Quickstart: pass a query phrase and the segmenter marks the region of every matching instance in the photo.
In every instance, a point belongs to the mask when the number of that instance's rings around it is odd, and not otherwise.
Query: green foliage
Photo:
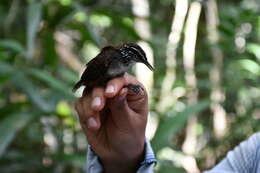
[[[96,52],[100,48],[108,44],[117,44],[121,42],[136,42],[141,39],[134,27],[134,16],[131,10],[131,1],[110,0],[106,1],[84,0],[48,0],[44,1],[30,0],[25,1],[13,0],[2,0],[0,6],[0,150],[0,167],[1,173],[29,172],[33,173],[50,172],[83,172],[85,168],[86,147],[87,143],[78,123],[73,106],[74,96],[70,89],[78,78],[80,65],[86,63]],[[165,60],[167,43],[172,21],[174,3],[170,0],[157,1],[150,0],[150,15],[147,19],[151,25],[152,37],[148,41],[153,50],[155,57],[155,82],[150,108],[159,122],[152,144],[159,160],[156,172],[184,172],[176,160],[177,155],[184,155],[181,149],[185,134],[184,128],[188,118],[197,115],[196,133],[200,146],[194,156],[197,160],[201,169],[205,169],[214,166],[207,161],[209,155],[213,161],[224,157],[226,151],[231,149],[249,135],[259,130],[260,84],[260,26],[259,5],[251,4],[255,1],[218,1],[220,24],[218,28],[220,39],[217,45],[211,45],[206,38],[207,34],[205,17],[202,16],[199,23],[196,47],[196,64],[195,68],[199,102],[195,105],[189,106],[187,96],[181,96],[174,106],[163,116],[157,109],[162,81],[165,76]],[[202,101],[211,99],[212,82],[209,78],[209,71],[214,67],[210,50],[214,46],[219,47],[222,52],[224,59],[221,83],[225,92],[225,98],[222,104],[227,113],[228,123],[228,134],[222,139],[218,139],[213,135],[212,114],[209,108],[212,101]],[[177,50],[177,77],[174,87],[179,87],[188,90],[185,81],[182,56],[182,38],[180,44]],[[159,156],[162,151],[170,151],[175,154],[171,157],[166,159]]]
[[[30,3],[27,8],[27,29],[26,27],[27,33],[27,41],[26,39],[27,45],[27,57],[31,59],[33,55],[35,49],[34,44],[35,46],[35,40],[37,32],[37,30],[39,26],[41,20],[42,4],[39,2],[35,3]]]
[[[0,137],[0,141],[2,141],[0,145],[0,158],[4,152],[9,144],[11,143],[17,132],[21,129],[32,119],[33,115],[29,113],[17,113],[19,114],[10,115],[6,118],[0,123],[0,131],[1,129]]]
[[[169,142],[170,138],[176,134],[176,132],[183,127],[189,117],[194,116],[205,109],[209,107],[209,101],[205,101],[196,105],[188,107],[184,110],[181,112],[177,112],[173,110],[166,114],[166,116],[162,117],[160,120],[159,127],[158,127],[155,135],[152,141],[152,145],[155,153],[156,153],[161,149],[169,145]]]

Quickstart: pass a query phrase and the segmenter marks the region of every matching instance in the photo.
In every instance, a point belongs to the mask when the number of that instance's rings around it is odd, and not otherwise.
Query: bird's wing
[[[113,58],[110,57],[115,53],[115,49],[112,47],[108,46],[104,48],[103,48],[99,54],[89,62],[86,64],[86,68],[81,77],[81,81],[84,81],[85,84],[94,82],[98,80],[105,80],[103,79],[106,75],[104,74],[106,74],[108,67],[111,62]]]
[[[92,82],[98,79],[101,74],[105,74],[106,70],[106,66],[102,60],[102,57],[97,56],[88,63],[87,62],[86,68],[81,77],[81,81],[84,81],[84,83]],[[102,56],[101,54],[100,56]]]

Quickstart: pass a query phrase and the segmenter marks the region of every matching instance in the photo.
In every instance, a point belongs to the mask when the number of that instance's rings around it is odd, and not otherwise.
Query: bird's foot
[[[134,92],[135,94],[139,94],[143,91],[145,90],[139,85],[129,84],[128,84],[123,87],[126,88],[127,88]]]

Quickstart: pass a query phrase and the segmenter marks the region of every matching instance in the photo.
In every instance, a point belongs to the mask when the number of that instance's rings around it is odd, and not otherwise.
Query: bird
[[[104,87],[109,80],[119,77],[123,76],[130,66],[136,63],[142,63],[146,65],[152,72],[154,69],[149,63],[147,59],[146,55],[144,51],[138,44],[132,43],[123,43],[116,46],[107,46],[101,49],[100,53],[86,64],[86,68],[81,76],[80,80],[75,84],[72,90],[74,92],[82,86],[85,86],[84,92],[90,93],[94,87]],[[132,90],[136,93],[138,93],[140,89],[144,89],[137,85],[130,84],[123,86]]]

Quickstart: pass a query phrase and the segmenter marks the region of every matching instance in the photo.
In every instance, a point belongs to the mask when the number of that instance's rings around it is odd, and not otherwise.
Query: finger
[[[97,139],[97,137],[99,133],[100,127],[101,129],[101,124],[99,112],[96,113],[99,115],[96,115],[87,119],[87,121],[86,121],[82,123],[82,122],[80,123],[83,130],[87,138],[89,144],[93,146],[97,145],[97,142],[99,142]]]
[[[124,88],[125,85],[131,84],[140,86],[140,92],[137,93],[130,89],[126,88],[125,88],[127,91],[127,103],[128,105],[134,112],[139,113],[140,113],[147,110],[144,110],[144,106],[140,106],[140,105],[147,104],[147,93],[144,87],[136,78],[132,76],[127,73],[124,73],[126,74],[122,77],[113,79],[108,82],[105,92],[105,96],[109,98],[112,98],[119,94]],[[112,89],[108,87],[112,87],[110,86],[115,87]],[[108,92],[109,90],[114,92]]]
[[[145,94],[137,94],[130,89],[126,88],[122,88],[119,92],[119,95],[125,95],[122,93],[126,92],[126,103],[128,108],[132,110],[136,113],[141,114],[139,113],[147,112],[147,107],[148,101],[147,95],[145,91],[141,91]]]
[[[76,100],[75,104],[75,108],[77,112],[79,117],[80,123],[84,131],[88,130],[95,131],[99,129],[100,127],[100,118],[98,112],[96,112],[92,109],[91,108],[91,98],[89,97],[83,97],[77,100]]]
[[[125,85],[126,81],[124,77],[118,77],[120,78],[115,78],[111,80],[107,83],[105,91],[105,95],[107,98],[111,98],[118,94],[118,93],[123,86]]]
[[[126,122],[126,116],[130,114],[131,113],[131,109],[128,106],[126,98],[127,93],[127,89],[126,88],[122,88],[124,89],[120,90],[120,93],[114,97],[108,100],[108,106],[111,112],[112,112],[111,115],[114,120],[114,122],[122,122],[120,123]]]
[[[96,111],[99,111],[103,109],[105,104],[106,98],[105,100],[104,93],[104,89],[102,88],[94,88],[92,92],[92,95],[91,108]]]
[[[99,112],[95,112],[97,113],[93,116],[89,117],[83,121],[80,121],[81,125],[82,127],[83,125],[83,128],[86,134],[89,136],[90,133],[92,133],[96,132],[100,129],[101,125]]]
[[[127,101],[127,88],[122,88],[119,93],[119,94],[112,98],[107,101],[111,114],[112,121],[118,129],[120,129],[121,132],[125,132],[128,133],[133,130],[137,130],[134,128],[137,127],[141,124],[143,124],[141,122],[146,122],[146,116],[137,116],[139,115],[133,109],[129,107],[129,103]],[[142,121],[140,121],[140,117],[141,117]],[[143,121],[144,118],[145,121]],[[142,104],[141,107],[143,106]]]
[[[95,114],[95,110],[92,109],[91,105],[92,97],[84,97],[80,99],[83,101],[81,101],[84,113],[85,118],[87,118],[94,115]]]
[[[126,73],[124,77],[127,82],[127,84],[137,85],[140,86],[139,92],[137,93],[130,89],[128,89],[127,100],[131,102],[132,100],[133,102],[141,99],[146,99],[147,97],[147,92],[143,84],[138,81],[135,77]]]
[[[86,117],[90,116],[94,114],[94,112],[91,108],[91,103],[90,105],[91,99],[91,97],[89,96],[84,96],[80,98],[75,101],[75,105],[74,106],[80,118],[81,117]]]
[[[140,85],[143,89],[145,87],[139,82],[138,82],[136,78],[132,76],[127,73],[125,73],[124,76],[116,78],[115,78],[111,80],[107,83],[105,91],[105,95],[107,98],[111,98],[118,94],[118,93],[125,85],[132,84]]]
[[[85,114],[83,112],[83,108],[81,103],[81,99],[77,99],[74,104],[74,107],[78,115],[79,116]]]
[[[130,75],[127,73],[124,75],[124,77],[126,81],[126,85],[129,84],[131,84],[138,85],[144,89],[145,89],[144,85],[137,80],[134,76]]]

